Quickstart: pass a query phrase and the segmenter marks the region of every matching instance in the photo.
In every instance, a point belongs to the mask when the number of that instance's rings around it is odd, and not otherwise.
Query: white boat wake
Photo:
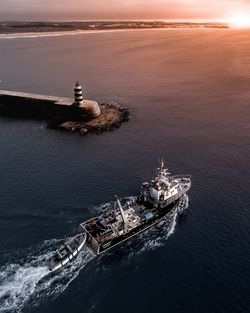
[[[48,269],[45,267],[32,267],[28,265],[23,267],[16,264],[12,264],[6,268],[2,269],[1,274],[0,297],[0,312],[5,312],[12,311],[16,309],[21,310],[26,301],[35,290],[38,282],[48,273]]]
[[[86,247],[81,251],[76,259],[69,266],[64,268],[59,274],[53,275],[49,275],[49,269],[44,265],[47,259],[55,252],[55,247],[59,247],[63,240],[49,240],[41,244],[36,250],[40,251],[34,256],[34,249],[30,249],[25,259],[21,260],[17,263],[8,264],[0,268],[0,313],[21,312],[24,307],[29,306],[37,306],[45,301],[49,298],[53,298],[61,294],[78,275],[82,269],[86,267],[89,262],[95,258],[95,254],[91,250]],[[174,233],[178,214],[183,212],[188,206],[188,196],[185,195],[180,202],[175,208],[172,213],[158,224],[139,236],[136,243],[134,241],[126,243],[128,252],[126,260],[147,250],[154,249],[163,245],[166,240]],[[104,210],[113,204],[107,203],[96,208],[96,210]],[[113,250],[112,254],[116,253]]]
[[[10,264],[0,268],[0,313],[17,312],[21,312],[25,306],[37,306],[44,300],[50,297],[54,297],[62,293],[68,286],[78,275],[79,273],[95,256],[88,248],[84,249],[80,252],[78,258],[69,267],[65,267],[58,275],[47,275],[50,273],[49,268],[40,264],[45,264],[47,259],[55,252],[52,249],[59,246],[62,240],[52,240],[44,242],[41,246],[41,254],[37,256],[28,255],[25,261],[20,260],[20,264]]]

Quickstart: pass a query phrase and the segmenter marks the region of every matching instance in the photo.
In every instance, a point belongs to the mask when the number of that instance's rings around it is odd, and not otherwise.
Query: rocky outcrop
[[[52,126],[50,123],[50,128],[62,129],[66,131],[73,132],[77,132],[83,135],[91,132],[100,133],[104,131],[110,131],[116,129],[120,127],[122,123],[129,120],[129,113],[128,109],[106,104],[103,104],[100,106],[101,110],[101,115],[95,118],[87,120],[82,119],[80,120],[76,119],[71,120],[54,122]]]

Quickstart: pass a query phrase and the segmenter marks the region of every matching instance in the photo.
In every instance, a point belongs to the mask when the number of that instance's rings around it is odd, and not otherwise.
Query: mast
[[[163,180],[164,180],[166,184],[169,184],[170,178],[169,174],[170,175],[171,174],[166,167],[165,169],[164,166],[164,160],[165,159],[161,158],[159,160],[159,167],[157,169],[156,179]]]
[[[162,171],[164,168],[164,160],[162,156],[160,159],[160,170]]]
[[[117,195],[115,195],[115,197],[117,201],[118,206],[122,217],[124,228],[124,234],[126,234],[128,230],[128,226],[126,217],[120,201]]]

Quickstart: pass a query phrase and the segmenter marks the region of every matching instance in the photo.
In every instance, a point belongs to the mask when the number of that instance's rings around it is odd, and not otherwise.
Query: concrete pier
[[[32,99],[49,101],[53,102],[56,105],[61,105],[68,106],[72,105],[73,102],[71,98],[63,97],[51,96],[47,95],[43,95],[30,93],[13,91],[5,90],[1,90],[0,88],[0,97],[3,96],[8,96],[24,98],[28,98]]]
[[[71,98],[54,96],[47,95],[44,95],[29,93],[13,91],[4,90],[0,90],[0,97],[3,96],[7,96],[18,97],[24,99],[30,99],[48,101],[52,103],[54,103],[54,105],[63,106],[73,106],[77,103]],[[81,100],[76,106],[81,109],[88,111],[91,116],[96,117],[100,115],[101,113],[99,105],[96,101],[91,100],[81,99]],[[79,85],[78,86],[81,88]]]

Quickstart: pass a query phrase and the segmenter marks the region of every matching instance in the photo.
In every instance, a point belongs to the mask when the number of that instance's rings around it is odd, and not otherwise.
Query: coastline
[[[52,27],[50,28],[42,26],[36,27],[18,27],[0,28],[0,39],[7,39],[30,38],[52,37],[61,36],[71,36],[87,34],[109,33],[118,32],[125,32],[148,31],[153,31],[157,30],[166,31],[179,29],[184,30],[203,29],[230,29],[230,27],[224,24],[189,23],[168,23],[166,24],[163,23],[159,24],[152,25],[143,24],[139,24],[135,26],[130,27],[122,24],[118,27],[111,25],[111,27],[106,27],[105,24],[98,27],[91,27],[86,25],[77,27],[69,24],[67,28],[62,26]],[[33,31],[27,31],[31,29]],[[72,26],[70,30],[70,26]]]
[[[29,38],[35,38],[46,37],[67,36],[71,36],[87,34],[109,33],[118,32],[126,32],[130,31],[130,32],[134,31],[157,30],[166,30],[171,28],[157,28],[153,29],[151,28],[149,29],[143,28],[141,29],[122,29],[102,30],[83,30],[65,31],[61,31],[53,32],[55,31],[47,32],[33,32],[13,33],[4,33],[0,34],[0,39],[8,39]]]
[[[177,28],[153,28],[131,29],[125,29],[103,30],[89,30],[69,31],[47,32],[36,32],[18,33],[0,34],[0,40],[3,39],[15,39],[36,38],[51,37],[70,36],[74,36],[79,35],[108,33],[121,32],[128,32],[155,31],[163,31],[184,30],[195,30],[193,29],[201,30],[205,30],[203,29],[210,30],[214,28],[200,28],[202,27],[193,28],[195,27],[190,28],[186,27],[179,27]],[[229,28],[215,28],[216,29],[224,30]]]

